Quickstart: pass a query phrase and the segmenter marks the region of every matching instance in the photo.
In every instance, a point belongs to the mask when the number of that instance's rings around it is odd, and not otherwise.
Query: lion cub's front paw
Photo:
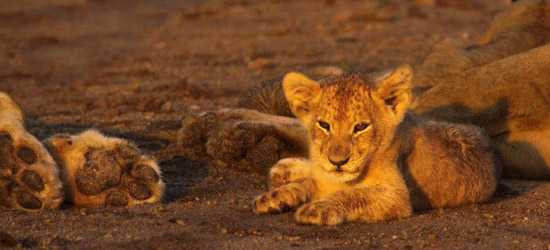
[[[336,225],[340,224],[344,222],[345,218],[344,212],[335,205],[329,202],[325,201],[320,201],[306,204],[299,208],[295,214],[295,218],[297,222],[304,224],[327,225]]]
[[[311,167],[310,163],[307,159],[303,158],[295,157],[297,158],[286,158],[281,160],[274,165],[270,170],[268,178],[268,185],[270,189],[276,188],[305,178],[309,177],[311,173]]]
[[[307,197],[299,192],[301,191],[288,185],[278,188],[274,189],[259,196],[254,200],[253,205],[253,209],[254,213],[259,214],[269,214],[280,213],[289,211],[294,208],[305,202]]]

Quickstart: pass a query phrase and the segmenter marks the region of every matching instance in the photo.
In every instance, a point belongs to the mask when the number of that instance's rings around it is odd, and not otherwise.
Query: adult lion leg
[[[6,94],[0,92],[0,206],[28,211],[38,211],[42,209],[51,209],[59,207],[64,197],[62,183],[60,179],[58,167],[46,149],[36,138],[26,131],[24,124],[23,113],[11,98]]]
[[[191,142],[195,142],[193,146],[198,144],[194,138],[201,137],[200,143],[205,144],[204,150],[217,164],[233,166],[240,169],[264,172],[281,158],[297,156],[305,156],[307,151],[307,134],[301,124],[293,118],[271,115],[248,109],[224,109],[217,111],[209,112],[199,115],[197,119],[203,122],[186,123],[180,131],[179,144],[187,145]],[[202,117],[211,117],[206,119]]]

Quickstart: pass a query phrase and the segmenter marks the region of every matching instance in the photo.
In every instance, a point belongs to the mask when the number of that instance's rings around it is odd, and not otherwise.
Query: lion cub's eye
[[[318,122],[318,126],[324,130],[328,132],[330,131],[330,124],[324,121],[320,120]]]
[[[354,126],[353,133],[355,134],[365,130],[366,129],[371,125],[369,123],[361,122],[363,123],[359,123]]]

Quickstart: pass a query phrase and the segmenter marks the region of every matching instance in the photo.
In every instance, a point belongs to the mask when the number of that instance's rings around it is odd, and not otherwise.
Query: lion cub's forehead
[[[362,119],[368,118],[370,107],[372,103],[370,96],[370,92],[373,85],[368,78],[357,75],[348,75],[334,79],[330,79],[322,82],[321,98],[319,108],[320,115],[326,117],[325,119],[348,120],[353,118]]]

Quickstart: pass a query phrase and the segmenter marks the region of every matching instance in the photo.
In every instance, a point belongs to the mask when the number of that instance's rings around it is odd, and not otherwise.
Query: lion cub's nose
[[[336,166],[338,168],[335,170],[340,171],[340,167],[344,165],[349,162],[349,156],[348,158],[341,160],[334,161],[331,159],[328,160],[332,163],[330,164],[332,164]]]
[[[329,147],[328,158],[331,163],[335,166],[337,171],[341,171],[341,166],[345,165],[349,161],[350,157],[350,149],[348,146],[344,145],[341,143],[335,143]]]

